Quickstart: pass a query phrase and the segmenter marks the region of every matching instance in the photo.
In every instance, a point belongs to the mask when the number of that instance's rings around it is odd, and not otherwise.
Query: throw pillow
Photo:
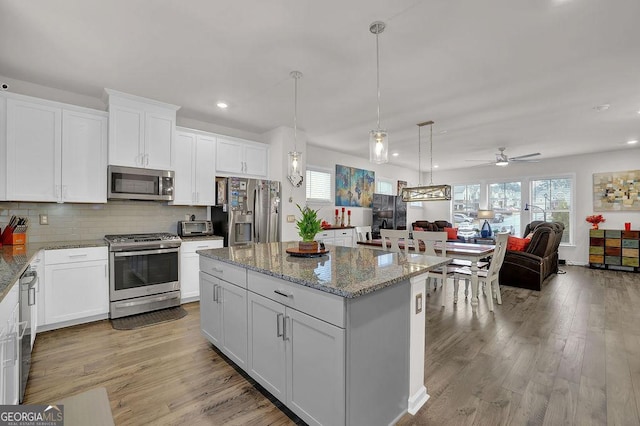
[[[507,246],[507,250],[516,251],[525,251],[529,244],[531,240],[527,238],[520,238],[512,236],[509,236],[508,239]]]
[[[418,226],[414,226],[413,230],[416,231],[424,231],[424,229],[423,228]]]
[[[450,240],[457,240],[457,236],[458,228],[453,228],[445,227],[444,229],[447,233],[447,239]]]

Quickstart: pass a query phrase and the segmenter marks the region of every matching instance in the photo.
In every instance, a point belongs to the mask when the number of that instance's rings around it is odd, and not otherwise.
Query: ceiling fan
[[[494,164],[498,166],[507,166],[511,162],[538,162],[539,160],[529,158],[541,155],[540,153],[533,153],[525,155],[514,157],[508,157],[504,152],[506,148],[500,147],[499,149],[498,147],[499,153],[495,153],[496,157],[495,161],[491,160],[465,160],[468,161],[480,161],[486,164]]]

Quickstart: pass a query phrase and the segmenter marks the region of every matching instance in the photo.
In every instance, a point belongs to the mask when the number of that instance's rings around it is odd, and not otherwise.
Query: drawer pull
[[[282,296],[289,298],[293,297],[293,295],[289,293],[286,293],[280,290],[274,290],[274,294],[275,293]]]
[[[216,273],[222,274],[224,271],[224,270],[213,267],[212,266],[211,270]]]
[[[85,253],[85,254],[68,255],[69,258],[75,258],[86,257],[89,255]]]

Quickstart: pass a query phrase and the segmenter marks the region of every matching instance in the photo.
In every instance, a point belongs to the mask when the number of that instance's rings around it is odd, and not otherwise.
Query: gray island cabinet
[[[285,249],[298,246],[294,242],[258,244],[200,251],[200,301],[202,333],[211,343],[308,424],[319,425],[391,425],[407,412],[414,413],[428,398],[424,384],[424,313],[421,304],[425,289],[424,280],[427,271],[448,262],[446,258],[387,252],[372,249],[331,246],[328,254],[315,258],[299,258],[288,255]]]

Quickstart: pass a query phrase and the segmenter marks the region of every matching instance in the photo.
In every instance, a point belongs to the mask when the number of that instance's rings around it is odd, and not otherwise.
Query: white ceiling
[[[390,162],[417,169],[418,133],[416,123],[434,119],[434,163],[445,169],[477,165],[464,159],[493,159],[498,147],[504,146],[509,157],[541,152],[540,159],[616,149],[629,149],[638,156],[637,146],[626,145],[627,140],[640,138],[640,0],[386,0],[265,0],[232,1],[210,0],[0,0],[0,75],[99,98],[106,87],[183,106],[181,116],[257,133],[293,124],[293,82],[288,73],[294,69],[305,73],[299,84],[298,126],[308,134],[309,143],[368,158],[368,132],[376,126],[376,61],[375,38],[368,26],[378,19],[388,24],[380,39],[381,126],[390,133],[390,150],[401,154]],[[422,136],[423,171],[428,168],[428,127]],[[224,112],[214,105],[221,99],[231,105]],[[596,112],[595,105],[610,104],[608,111]]]

